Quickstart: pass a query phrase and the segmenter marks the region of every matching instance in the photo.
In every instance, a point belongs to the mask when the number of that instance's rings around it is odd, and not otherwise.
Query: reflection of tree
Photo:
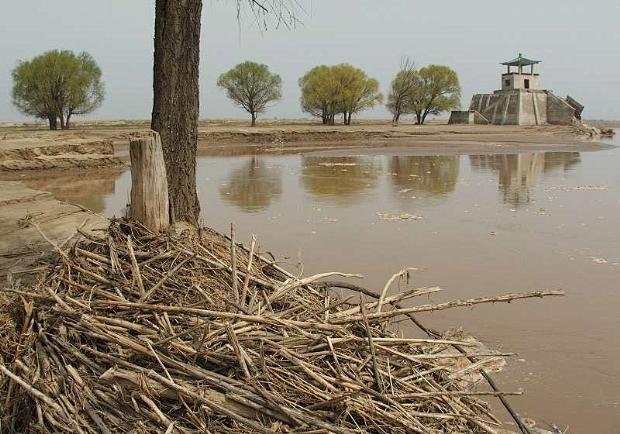
[[[105,210],[105,196],[115,193],[116,181],[122,173],[121,171],[106,171],[99,173],[90,173],[86,176],[73,174],[64,174],[26,180],[23,182],[27,187],[50,192],[53,196],[62,201],[77,203],[94,212],[101,213]]]
[[[580,162],[580,154],[576,152],[553,152],[551,153],[534,153],[503,155],[470,155],[470,163],[473,171],[486,172],[492,170],[497,171],[499,176],[499,187],[504,203],[509,203],[516,207],[527,204],[532,200],[532,190],[537,184],[539,175],[558,169],[566,170]]]
[[[257,212],[268,208],[272,200],[280,198],[282,190],[281,171],[279,167],[268,167],[257,156],[253,156],[241,166],[230,173],[227,184],[220,187],[220,196],[225,200],[235,205],[243,212]]]
[[[399,191],[403,189],[411,189],[415,194],[428,193],[432,195],[442,196],[454,191],[459,175],[459,156],[393,156],[390,160],[390,172],[392,172],[391,180],[395,188]]]
[[[345,202],[349,203],[354,202],[360,198],[362,193],[376,187],[381,165],[371,157],[332,157],[302,156],[302,183],[307,191],[322,199],[340,203]]]

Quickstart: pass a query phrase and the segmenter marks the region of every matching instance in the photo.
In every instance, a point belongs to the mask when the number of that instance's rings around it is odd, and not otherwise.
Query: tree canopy
[[[457,74],[447,66],[439,65],[430,65],[417,70],[409,60],[405,60],[391,85],[387,103],[387,107],[393,115],[393,123],[396,124],[402,115],[414,114],[419,124],[423,124],[429,114],[437,114],[460,107],[460,98],[461,90]]]
[[[50,129],[57,129],[59,119],[61,128],[68,129],[72,115],[82,115],[93,111],[102,104],[104,97],[104,87],[101,70],[91,55],[86,52],[75,54],[71,51],[65,50],[51,50],[28,61],[20,61],[12,72],[13,81],[12,98],[13,104],[24,114],[48,120]]]
[[[254,127],[258,114],[266,111],[270,103],[280,100],[282,96],[282,80],[279,75],[271,73],[267,65],[247,61],[238,65],[218,78],[217,85],[226,90],[227,96],[237,105],[241,107],[251,115],[252,123]]]
[[[442,112],[452,110],[460,107],[460,101],[461,89],[456,72],[447,66],[439,65],[430,65],[419,70],[417,76],[417,82],[414,88],[409,104],[408,110],[416,116],[418,124],[423,124],[429,114],[436,115]]]
[[[317,66],[306,73],[298,82],[302,92],[301,105],[303,111],[313,116],[320,117],[324,124],[334,124],[336,114],[342,114],[344,123],[350,125],[352,115],[373,107],[383,101],[383,96],[379,91],[379,84],[377,80],[369,77],[360,69],[348,64],[344,63],[332,66]]]

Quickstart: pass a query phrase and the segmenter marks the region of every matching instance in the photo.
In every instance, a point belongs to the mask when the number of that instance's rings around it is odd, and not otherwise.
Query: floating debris
[[[357,163],[338,163],[326,162],[322,162],[317,164],[320,166],[329,167],[346,167],[357,166]]]
[[[418,220],[423,219],[423,216],[415,215],[407,213],[394,214],[392,213],[377,213],[380,219],[385,220]]]
[[[609,189],[609,187],[607,186],[560,186],[556,187],[549,187],[544,190],[549,191],[556,190],[561,191],[604,191]]]

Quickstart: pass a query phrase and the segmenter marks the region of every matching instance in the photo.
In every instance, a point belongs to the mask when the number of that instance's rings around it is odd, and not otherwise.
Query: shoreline
[[[390,149],[422,155],[427,154],[500,153],[535,152],[592,151],[615,148],[610,144],[602,143],[588,136],[577,127],[549,125],[537,126],[456,125],[434,122],[423,125],[403,123],[395,127],[385,121],[362,121],[353,125],[325,126],[317,123],[294,121],[265,121],[252,129],[243,121],[201,121],[198,133],[198,156],[229,156],[254,154],[273,155],[313,152]],[[14,175],[33,172],[42,173],[107,169],[124,167],[128,161],[128,141],[131,134],[148,129],[148,123],[142,121],[111,126],[105,123],[77,123],[72,130],[57,131],[29,130],[0,126],[0,179],[14,179]]]

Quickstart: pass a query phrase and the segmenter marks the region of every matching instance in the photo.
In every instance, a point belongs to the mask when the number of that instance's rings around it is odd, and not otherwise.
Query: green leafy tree
[[[339,101],[338,105],[343,115],[345,125],[350,125],[352,115],[373,107],[383,102],[383,96],[379,91],[379,83],[376,79],[370,78],[360,69],[348,64],[340,64],[333,67],[336,80],[337,81]]]
[[[415,114],[418,124],[423,124],[429,114],[434,115],[460,107],[460,101],[461,89],[456,72],[447,66],[439,65],[431,65],[421,68],[415,76],[415,82],[407,106],[407,111]]]
[[[12,98],[13,103],[22,113],[48,120],[50,129],[57,129],[59,120],[61,129],[68,129],[73,115],[82,115],[92,112],[102,104],[104,97],[104,86],[102,80],[102,72],[90,54],[83,52],[76,55],[71,51],[63,50],[51,50],[28,61],[20,61],[12,72],[13,81]]]
[[[410,102],[418,83],[418,73],[413,62],[408,57],[401,61],[400,69],[396,76],[391,83],[387,99],[386,106],[393,116],[392,123],[396,127],[402,115],[409,114]]]
[[[341,113],[345,124],[350,124],[352,115],[373,107],[383,101],[383,96],[379,91],[379,84],[377,80],[369,77],[361,70],[348,64],[340,64],[333,66],[317,66],[304,75],[299,81],[302,94],[301,99],[301,106],[303,111],[317,117],[321,117],[324,124],[334,125],[335,115]]]
[[[323,65],[314,68],[307,72],[303,77],[299,79],[299,85],[301,89],[301,105],[303,111],[313,116],[321,118],[323,124],[333,125],[338,101],[338,89],[335,76],[331,67]]]
[[[251,115],[252,126],[255,126],[258,114],[266,111],[270,103],[274,103],[282,98],[282,80],[279,75],[271,73],[266,65],[247,61],[238,65],[218,78],[217,85],[226,90],[227,96],[237,105],[241,107]]]

